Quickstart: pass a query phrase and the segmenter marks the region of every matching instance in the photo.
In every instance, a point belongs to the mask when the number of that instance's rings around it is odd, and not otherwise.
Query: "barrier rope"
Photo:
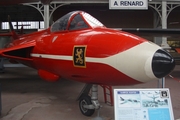
[[[180,80],[176,78],[175,78],[171,75],[168,76],[175,80],[179,82],[180,82]]]

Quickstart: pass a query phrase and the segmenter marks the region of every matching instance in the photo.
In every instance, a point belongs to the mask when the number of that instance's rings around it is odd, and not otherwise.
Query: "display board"
[[[174,117],[172,109],[171,99],[169,89],[165,88],[161,89],[114,89],[114,102],[115,116],[115,120],[174,120]]]

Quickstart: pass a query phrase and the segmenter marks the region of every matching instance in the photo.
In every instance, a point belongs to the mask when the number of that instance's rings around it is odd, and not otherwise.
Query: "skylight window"
[[[16,29],[21,29],[23,25],[23,29],[43,29],[44,27],[44,21],[23,21],[21,22],[12,22],[13,28]],[[2,29],[4,30],[9,29],[9,23],[7,22],[2,22]]]

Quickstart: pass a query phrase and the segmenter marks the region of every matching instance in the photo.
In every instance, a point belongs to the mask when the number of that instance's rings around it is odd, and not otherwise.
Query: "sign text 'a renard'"
[[[148,4],[147,0],[109,0],[109,8],[112,9],[134,9],[132,10],[137,9],[147,9],[148,8]]]

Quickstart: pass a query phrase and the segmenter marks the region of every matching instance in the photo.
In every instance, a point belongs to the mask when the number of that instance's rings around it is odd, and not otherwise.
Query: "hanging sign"
[[[133,10],[138,9],[136,10],[141,9],[148,9],[148,1],[146,0],[109,0],[109,9],[132,9]]]

